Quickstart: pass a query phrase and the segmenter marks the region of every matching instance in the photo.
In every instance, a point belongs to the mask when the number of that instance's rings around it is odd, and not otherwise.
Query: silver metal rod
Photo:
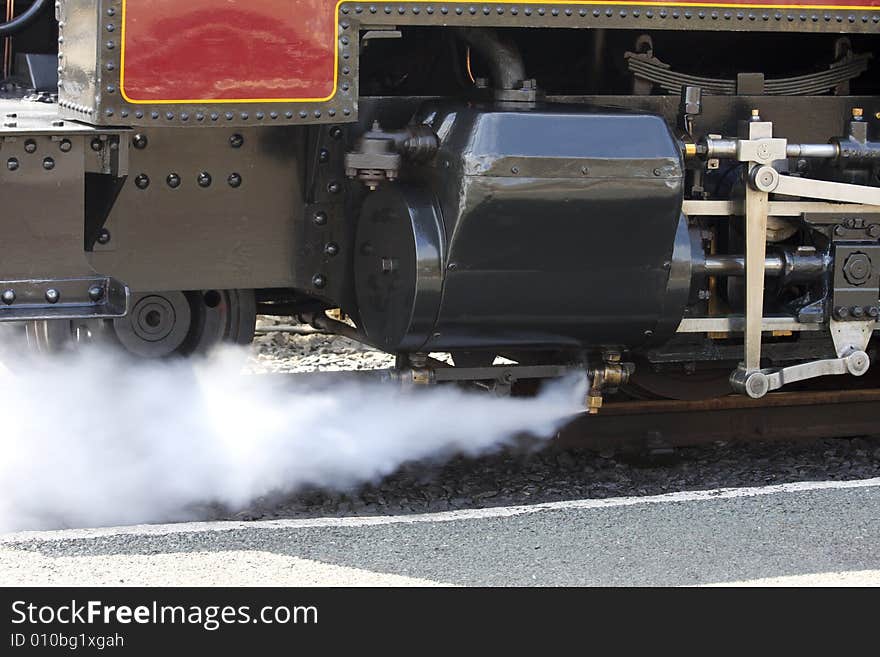
[[[765,273],[764,268],[766,256],[766,238],[769,204],[769,194],[754,189],[751,185],[747,185],[745,206],[746,212],[746,230],[745,285],[746,291],[745,326],[745,369],[748,374],[760,370]]]
[[[786,149],[786,154],[790,157],[817,158],[822,158],[833,159],[839,157],[839,146],[836,144],[787,144]]]
[[[835,144],[786,144],[786,153],[788,157],[823,158],[831,159],[839,157],[839,146]],[[713,158],[729,159],[737,157],[737,139],[706,139],[706,157]]]
[[[744,255],[712,255],[705,258],[704,267],[705,273],[709,275],[726,276],[744,276],[746,269],[746,259]],[[785,264],[783,258],[779,256],[770,256],[765,258],[765,270],[768,275],[779,275],[783,273]]]

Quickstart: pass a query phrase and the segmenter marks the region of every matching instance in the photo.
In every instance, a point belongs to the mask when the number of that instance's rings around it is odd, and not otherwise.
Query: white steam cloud
[[[582,407],[586,383],[576,379],[550,384],[540,396],[528,399],[500,399],[448,389],[403,393],[385,385],[348,383],[332,386],[280,383],[277,376],[241,375],[242,352],[224,350],[208,358],[186,362],[136,362],[92,351],[48,361],[17,362],[0,374],[0,531],[97,526],[190,519],[198,505],[221,504],[234,512],[262,496],[293,492],[307,486],[341,489],[380,479],[408,461],[443,458],[458,453],[475,455],[499,449],[524,432],[547,437]]]

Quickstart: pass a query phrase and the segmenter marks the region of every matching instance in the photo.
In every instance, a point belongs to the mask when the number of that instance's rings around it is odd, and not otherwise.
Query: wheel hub
[[[165,292],[143,295],[132,300],[132,310],[128,316],[114,321],[114,328],[119,339],[129,352],[146,357],[158,357],[170,355],[180,348],[188,334],[192,323],[192,309],[186,297],[182,292]]]

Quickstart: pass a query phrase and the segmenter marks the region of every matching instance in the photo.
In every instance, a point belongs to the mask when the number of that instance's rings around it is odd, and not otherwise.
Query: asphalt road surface
[[[583,500],[408,515],[313,518],[251,522],[218,522],[9,534],[0,537],[0,582],[6,585],[491,585],[663,585],[680,586],[722,584],[796,585],[880,585],[880,478],[845,481],[826,481]]]

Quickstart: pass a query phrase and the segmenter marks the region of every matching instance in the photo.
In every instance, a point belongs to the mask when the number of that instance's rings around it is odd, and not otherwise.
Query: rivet
[[[2,300],[4,304],[9,305],[14,304],[16,297],[15,291],[11,289],[6,289],[2,294]]]
[[[240,174],[236,173],[231,173],[228,178],[228,183],[231,187],[236,188],[240,187],[242,183],[242,178]]]
[[[179,175],[175,173],[168,174],[166,181],[170,188],[175,189],[179,187],[181,183],[181,180]]]
[[[143,134],[136,134],[133,138],[132,142],[135,148],[141,150],[146,148],[148,144],[148,138]]]
[[[46,301],[51,304],[57,304],[60,300],[60,293],[55,288],[51,288],[46,291],[45,296]]]
[[[104,295],[104,291],[103,287],[99,286],[91,286],[88,291],[89,297],[94,303],[102,299]]]
[[[48,171],[52,171],[55,167],[55,163],[54,159],[50,157],[46,157],[43,161],[43,168]]]
[[[198,176],[197,180],[200,187],[207,188],[212,184],[212,179],[211,175],[207,172],[201,172]]]
[[[328,218],[327,213],[323,211],[319,211],[314,214],[313,219],[313,223],[319,226],[323,226],[327,224]]]
[[[100,151],[102,148],[102,142],[99,138],[95,138],[91,141],[90,145],[91,149],[96,152]]]
[[[24,149],[26,153],[33,154],[37,149],[37,145],[36,141],[32,139],[29,139],[25,142]]]
[[[315,288],[322,289],[326,286],[326,278],[321,274],[315,274],[312,279],[312,283]]]
[[[339,252],[339,246],[335,243],[331,242],[326,244],[324,250],[325,255],[331,257],[335,257]]]
[[[324,163],[328,162],[330,158],[330,152],[327,148],[322,148],[319,152],[319,162]]]
[[[140,174],[135,178],[135,183],[138,189],[144,190],[148,188],[150,184],[150,178],[145,174]]]
[[[102,245],[108,244],[111,240],[111,236],[110,232],[106,229],[102,229],[99,233],[97,238],[97,242]]]
[[[229,142],[231,147],[237,149],[242,147],[244,143],[244,137],[240,134],[236,133],[230,137]]]
[[[335,126],[330,129],[329,133],[330,137],[337,140],[341,138],[343,134],[342,128]]]
[[[327,184],[327,191],[332,194],[338,194],[341,190],[341,186],[338,182],[334,181]]]
[[[59,144],[59,148],[62,152],[67,153],[72,150],[72,144],[70,140],[64,138]]]
[[[19,161],[15,158],[10,158],[7,162],[7,169],[10,171],[16,171],[19,169],[20,165]]]

